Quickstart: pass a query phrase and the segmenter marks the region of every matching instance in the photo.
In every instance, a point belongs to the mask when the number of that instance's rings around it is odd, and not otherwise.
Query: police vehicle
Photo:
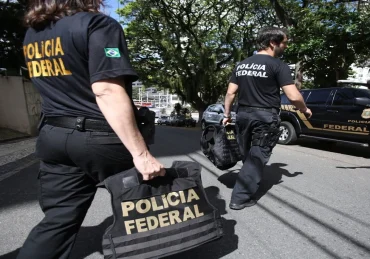
[[[289,144],[293,143],[300,137],[308,137],[330,143],[339,142],[344,142],[369,147],[370,143],[370,97],[369,82],[358,82],[346,80],[342,80],[337,82],[341,87],[300,90],[307,105],[311,109],[313,116],[309,119],[292,105],[284,94],[281,95],[281,128],[282,132],[279,139],[279,144]]]

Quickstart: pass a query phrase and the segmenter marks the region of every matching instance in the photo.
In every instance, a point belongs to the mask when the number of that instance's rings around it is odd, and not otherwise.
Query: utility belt
[[[280,114],[280,109],[274,108],[266,108],[250,106],[243,105],[239,104],[238,109],[238,111],[244,111],[253,110],[257,110],[268,111],[268,112]]]
[[[93,119],[82,117],[72,117],[63,116],[59,117],[46,117],[45,120],[45,124],[51,125],[52,126],[66,128],[75,129],[79,131],[94,131],[109,132],[113,132],[113,130],[110,126],[106,120]]]
[[[44,123],[52,126],[64,128],[75,129],[79,131],[87,131],[110,132],[114,132],[107,121],[104,119],[95,119],[83,117],[73,117],[65,116],[51,117],[47,117],[42,115],[41,120],[39,124],[39,131]],[[135,114],[136,119],[138,127],[147,145],[154,144],[155,126],[155,113],[151,111],[147,108],[140,108]]]

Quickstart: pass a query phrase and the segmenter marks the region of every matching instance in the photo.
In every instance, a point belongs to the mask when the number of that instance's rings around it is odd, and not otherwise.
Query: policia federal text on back
[[[25,17],[25,21],[29,28],[25,37],[23,49],[31,80],[40,92],[42,99],[42,111],[45,117],[44,124],[40,131],[36,146],[36,154],[41,159],[39,177],[39,201],[45,216],[39,224],[32,230],[19,253],[18,258],[50,259],[54,258],[63,259],[68,258],[77,234],[96,192],[96,184],[111,175],[136,166],[145,181],[164,174],[163,166],[150,154],[136,123],[134,108],[131,98],[132,87],[131,83],[138,78],[130,63],[123,30],[119,23],[99,12],[103,0],[53,0],[47,1],[33,0]]]
[[[238,210],[256,204],[253,196],[258,189],[258,185],[261,180],[263,168],[269,160],[273,149],[277,142],[280,134],[280,120],[279,116],[280,110],[280,88],[284,91],[287,97],[298,109],[309,117],[313,114],[306,106],[302,97],[293,82],[288,65],[276,58],[280,56],[287,46],[288,40],[286,30],[271,27],[262,29],[258,34],[257,39],[258,50],[257,54],[242,61],[236,66],[232,73],[225,99],[225,118],[222,124],[227,124],[231,119],[230,113],[232,104],[237,92],[238,94],[238,109],[236,117],[236,125],[238,140],[240,147],[243,152],[243,165],[239,173],[233,190],[230,204],[230,208]]]

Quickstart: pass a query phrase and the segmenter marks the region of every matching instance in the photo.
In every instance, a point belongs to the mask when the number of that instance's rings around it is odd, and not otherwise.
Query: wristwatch
[[[228,115],[224,114],[224,116],[223,114],[224,118],[231,118],[231,114]]]

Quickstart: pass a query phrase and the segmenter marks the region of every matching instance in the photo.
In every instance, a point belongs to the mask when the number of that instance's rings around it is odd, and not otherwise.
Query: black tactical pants
[[[31,231],[18,256],[19,259],[65,259],[69,257],[78,231],[90,206],[96,191],[96,184],[111,175],[130,168],[134,167],[131,155],[114,133],[100,132],[82,132],[75,130],[46,125],[41,129],[36,146],[36,152],[41,161],[39,175],[39,202],[45,216],[39,224]]]
[[[252,139],[253,135],[268,131],[271,127],[275,127],[279,128],[280,124],[280,120],[278,112],[259,110],[247,107],[239,107],[236,118],[236,126],[239,145],[243,153],[243,165],[238,175],[232,194],[231,203],[242,204],[252,197],[256,192],[262,177],[263,170],[270,158],[272,152],[273,146],[268,146],[252,145]]]

